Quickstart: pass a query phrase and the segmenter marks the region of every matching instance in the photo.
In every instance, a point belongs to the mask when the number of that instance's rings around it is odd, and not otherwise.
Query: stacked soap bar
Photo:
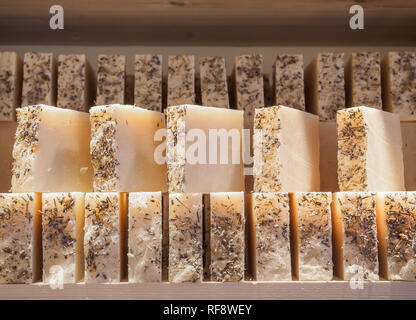
[[[98,56],[97,67],[97,88],[96,105],[120,104],[124,104],[125,92],[126,63],[126,56],[116,55],[108,55],[102,54]]]
[[[15,52],[0,52],[0,121],[15,121],[15,109],[20,106],[21,92],[21,62],[19,58]]]
[[[337,173],[338,168],[337,159],[337,154],[338,150],[337,145],[337,124],[335,120],[331,121],[319,121],[319,146],[320,156],[319,160],[320,180],[320,191],[331,192],[335,192],[339,191]]]
[[[17,123],[12,121],[0,121],[0,150],[1,154],[0,161],[0,192],[9,192],[11,188],[11,176],[13,158],[12,154],[13,150],[14,141],[15,133],[16,133]]]
[[[225,58],[218,56],[213,56],[209,57],[201,57],[199,61],[200,67],[200,77],[202,101],[202,105],[207,106],[217,107],[224,108],[229,108],[229,102],[227,80],[226,75]]]
[[[168,56],[168,84],[167,103],[168,107],[171,106],[176,106],[184,104],[195,104],[195,65],[194,56],[177,55],[179,56]]]

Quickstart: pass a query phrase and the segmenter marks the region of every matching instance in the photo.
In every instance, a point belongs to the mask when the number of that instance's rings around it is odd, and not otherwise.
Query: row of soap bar
[[[128,281],[132,283],[153,282],[241,281],[245,279],[263,281],[306,280],[377,280],[381,278],[392,280],[416,280],[416,250],[414,246],[416,226],[416,192],[404,192],[368,193],[364,192],[334,193],[261,193],[245,194],[241,193],[181,194],[163,194],[159,192],[144,193],[78,193],[0,194],[0,283],[62,282],[109,283]]]

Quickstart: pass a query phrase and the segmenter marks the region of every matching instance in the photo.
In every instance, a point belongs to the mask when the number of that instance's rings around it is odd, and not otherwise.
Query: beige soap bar
[[[20,58],[17,56],[16,52],[0,52],[0,121],[14,121],[16,117],[15,114],[15,109],[20,106],[21,92],[21,69],[22,67]]]
[[[119,104],[124,104],[125,94],[126,61],[126,57],[121,55],[101,54],[98,56],[97,67],[97,84],[96,105]]]
[[[345,108],[345,93],[344,70],[344,53],[319,53],[306,69],[305,71],[306,99],[306,104],[308,107],[308,111],[318,115],[320,120],[331,120],[335,119],[337,110]]]
[[[202,105],[223,108],[229,108],[229,100],[227,82],[226,73],[225,58],[221,56],[209,56],[205,57],[201,57],[199,60],[200,68],[200,77],[202,101]]]
[[[253,193],[249,195],[249,205],[248,216],[250,229],[248,232],[252,247],[251,252],[252,261],[250,261],[253,271],[255,280],[260,281],[288,281],[292,279],[291,266],[291,259],[289,229],[290,216],[289,205],[289,197],[288,193]]]
[[[282,105],[305,111],[305,101],[304,78],[303,54],[286,54],[282,55],[277,55],[273,68],[274,83],[273,88],[274,96],[274,100],[273,104],[278,105]]]
[[[12,153],[13,153],[14,138],[16,133],[17,123],[10,121],[0,121],[0,169],[0,193],[9,192],[11,188],[12,165],[13,159]]]
[[[401,128],[403,151],[404,172],[405,184],[405,190],[416,190],[416,165],[415,167],[416,159],[416,122],[400,122]]]
[[[115,104],[111,105],[92,107],[90,111],[91,135],[90,150],[92,159],[94,192],[107,192],[166,191],[166,165],[162,160],[162,152],[155,149],[162,143],[154,139],[159,129],[165,128],[164,117],[162,113],[133,106]]]
[[[400,119],[404,121],[412,121],[416,120],[416,52],[406,51],[400,52],[389,52],[383,61],[383,102],[386,110],[400,115]]]
[[[7,193],[1,193],[0,199],[0,284],[15,283],[31,283],[40,279],[41,259],[41,218],[40,214],[41,204],[41,198],[40,194],[28,193],[15,194]]]
[[[192,193],[196,192],[205,193],[217,191],[244,191],[244,167],[242,161],[242,141],[241,137],[243,126],[243,111],[191,105],[182,105],[167,108],[167,151],[168,185],[169,192],[176,193]]]
[[[91,162],[89,154],[89,144],[90,128],[88,114],[72,110],[53,107],[45,105],[35,105],[17,109],[17,117],[18,125],[15,137],[15,143],[13,149],[12,192],[63,192],[80,191],[84,192],[92,190],[92,175]]]
[[[198,193],[187,194],[183,193],[171,193],[169,196],[169,269],[168,273],[169,282],[177,283],[184,282],[197,282],[202,281],[203,273],[203,238],[202,221],[203,217],[202,200],[202,194]]]
[[[320,161],[320,191],[329,192],[335,192],[339,191],[338,185],[337,172],[337,125],[335,119],[330,121],[319,121],[319,139]]]
[[[303,192],[290,193],[291,221],[290,226],[292,259],[292,263],[295,279],[303,281],[312,280],[327,281],[332,280],[333,276],[332,247],[332,238],[331,207],[332,197],[331,193],[313,192],[315,193]]]
[[[317,116],[292,108],[280,106],[256,109],[255,113],[254,142],[254,192],[272,192],[319,191],[320,186],[319,159],[319,120]]]
[[[243,281],[245,270],[245,225],[244,202],[244,192],[230,192],[226,193],[219,192],[210,194],[210,280],[218,282],[230,281],[234,282]]]
[[[402,142],[399,116],[391,113],[372,108],[362,107],[355,107],[338,111],[337,118],[338,164],[338,182],[340,191],[399,191],[404,190],[404,172],[403,163]]]
[[[162,278],[162,196],[161,192],[135,192],[129,194],[128,215],[128,279],[130,283],[161,282]]]
[[[93,82],[92,73],[85,54],[63,54],[58,56],[58,62],[57,107],[79,111],[88,112],[89,108],[92,104],[92,94]]]
[[[43,282],[54,284],[55,282],[62,283],[72,283],[82,281],[84,277],[84,256],[83,251],[84,229],[84,193],[76,192],[70,193],[42,193],[42,231],[43,263]]]
[[[381,78],[380,55],[378,52],[353,52],[346,67],[345,72],[347,94],[346,98],[348,107],[365,106],[378,109],[382,109],[381,84]]]
[[[332,213],[333,251],[335,275],[343,280],[379,280],[378,248],[376,217],[376,194],[365,192],[340,192],[333,194]]]
[[[167,106],[176,106],[184,104],[195,104],[195,65],[194,56],[178,55],[168,57],[168,83]]]
[[[162,112],[162,55],[154,55],[148,54],[146,55],[135,55],[134,76],[134,105],[147,109],[155,111]]]
[[[379,244],[379,248],[380,276],[388,280],[395,280],[416,281],[416,192],[387,192],[377,194],[377,225]]]

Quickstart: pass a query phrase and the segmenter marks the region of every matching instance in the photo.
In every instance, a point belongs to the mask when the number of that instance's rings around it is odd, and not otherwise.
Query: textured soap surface
[[[14,121],[16,117],[15,114],[15,109],[20,106],[21,84],[21,76],[20,72],[21,68],[21,62],[19,58],[15,52],[0,52],[0,121]]]
[[[119,55],[111,55],[101,54],[98,56],[97,67],[97,86],[96,105],[119,104],[123,104],[125,97],[125,88],[126,66],[126,60],[125,56]]]
[[[224,108],[229,108],[229,100],[226,73],[225,58],[221,56],[209,56],[207,57],[202,57],[199,59],[200,69],[200,79],[201,87],[202,103],[204,106],[208,106]]]
[[[176,56],[168,56],[168,83],[167,106],[176,106],[184,104],[195,104],[195,63],[194,56],[178,55]]]

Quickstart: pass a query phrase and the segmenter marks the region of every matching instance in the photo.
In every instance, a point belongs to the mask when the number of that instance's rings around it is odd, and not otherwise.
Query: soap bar
[[[184,282],[198,282],[202,280],[203,272],[203,259],[202,252],[203,240],[202,221],[203,217],[202,204],[202,194],[198,193],[186,194],[180,192],[175,194],[169,194],[169,282],[177,283]]]
[[[195,104],[195,65],[194,56],[178,55],[168,57],[168,83],[167,106],[176,106],[184,104]]]
[[[275,100],[274,101],[274,105],[282,105],[305,111],[305,100],[304,79],[303,54],[285,54],[277,56],[273,68],[274,84],[273,88]]]
[[[339,191],[338,185],[337,172],[337,125],[335,119],[330,121],[319,121],[319,140],[320,162],[320,191],[331,192],[335,192]]]
[[[221,56],[211,56],[207,57],[202,57],[199,59],[201,84],[202,103],[204,106],[208,106],[224,108],[229,108],[229,102],[227,82],[226,73],[225,58]]]
[[[97,86],[96,105],[119,104],[124,104],[125,92],[126,63],[126,56],[118,55],[111,55],[101,54],[98,56],[97,67]]]
[[[242,147],[243,111],[231,110],[223,108],[207,107],[191,105],[182,105],[167,108],[167,151],[168,185],[169,192],[176,193],[192,193],[196,192],[205,193],[216,191],[244,191],[244,170],[241,152]]]
[[[399,116],[391,113],[372,108],[362,107],[355,107],[338,111],[337,118],[338,164],[338,182],[340,191],[399,191],[404,190],[404,174],[401,133]]]
[[[84,257],[83,253],[84,215],[84,193],[76,192],[70,193],[42,193],[42,236],[43,258],[43,283],[53,283],[56,281],[61,281],[61,283],[72,283],[82,281],[84,277]]]
[[[416,165],[415,167],[416,159],[416,122],[400,122],[401,128],[403,151],[404,172],[405,182],[405,190],[416,190]]]
[[[0,162],[0,193],[9,192],[11,188],[11,176],[13,156],[12,155],[13,151],[14,139],[17,127],[17,123],[12,121],[0,121],[0,155],[1,153]]]
[[[126,195],[117,193],[86,193],[85,200],[85,224],[84,228],[85,232],[84,239],[85,271],[85,283],[115,283],[120,281],[122,276],[123,254],[123,238],[126,215]]]
[[[160,143],[154,137],[157,131],[165,127],[163,114],[133,106],[115,104],[111,105],[92,107],[90,111],[91,135],[90,149],[93,171],[94,192],[107,192],[166,191],[166,166],[161,159],[162,154],[158,155],[156,148]]]
[[[210,280],[218,282],[230,281],[235,282],[242,281],[244,277],[245,267],[245,225],[244,202],[244,192],[231,192],[225,193],[219,192],[210,194]]]
[[[130,283],[161,282],[162,278],[162,196],[161,192],[135,192],[129,194],[128,220],[128,278]]]
[[[0,121],[14,121],[16,117],[15,114],[15,109],[20,106],[21,90],[21,63],[20,59],[15,52],[0,52]]]
[[[383,100],[386,110],[400,115],[401,121],[412,121],[416,120],[416,52],[406,51],[399,52],[389,52],[383,61],[383,77],[382,81],[383,87]]]
[[[254,146],[254,192],[274,192],[319,191],[320,186],[319,159],[319,120],[317,116],[292,108],[281,106],[255,109]]]
[[[395,280],[416,281],[416,249],[415,245],[416,241],[416,192],[386,192],[377,194],[377,225],[379,244],[379,248],[380,276],[388,280]]]
[[[56,99],[56,62],[52,53],[39,53],[29,52],[24,54],[23,76],[21,107],[38,104],[55,105]]]
[[[89,114],[72,110],[53,107],[45,105],[35,105],[17,109],[17,117],[18,125],[15,137],[15,143],[13,149],[12,192],[66,192],[77,191],[84,192],[92,190],[92,173],[88,139],[90,135]]]
[[[308,111],[318,115],[320,120],[335,120],[337,110],[345,108],[345,94],[344,71],[344,53],[319,53],[315,58],[308,66],[305,71],[306,106],[308,106]]]
[[[147,109],[155,111],[162,112],[162,55],[154,55],[148,54],[146,55],[136,55],[135,60],[134,73],[135,71],[134,86],[134,105]]]
[[[258,281],[283,281],[292,279],[291,266],[291,259],[289,229],[290,216],[289,205],[289,197],[288,193],[252,193],[249,197],[249,205],[248,216],[250,228],[249,233],[249,237],[253,247],[251,256],[252,258],[251,264],[253,267],[254,279]]]
[[[312,280],[327,281],[332,280],[333,276],[332,247],[332,238],[331,207],[332,197],[331,193],[313,192],[315,193],[303,192],[290,193],[291,221],[290,227],[292,259],[292,263],[295,279],[303,281]]]
[[[349,107],[364,106],[370,107],[378,109],[382,109],[381,88],[381,79],[380,54],[377,52],[356,52],[352,54],[345,71],[347,94],[347,104]]]
[[[13,283],[31,283],[39,279],[41,266],[41,219],[40,215],[41,203],[41,194],[27,193],[16,194],[4,193],[0,195],[0,223],[2,227],[0,229],[0,284]]]
[[[89,107],[92,105],[92,97],[91,93],[92,85],[92,76],[90,67],[85,54],[63,54],[58,56],[58,74],[57,107],[74,110],[88,112]]]
[[[332,213],[333,251],[335,275],[344,280],[379,280],[378,270],[378,248],[376,218],[376,194],[367,192],[341,192],[333,194]]]

